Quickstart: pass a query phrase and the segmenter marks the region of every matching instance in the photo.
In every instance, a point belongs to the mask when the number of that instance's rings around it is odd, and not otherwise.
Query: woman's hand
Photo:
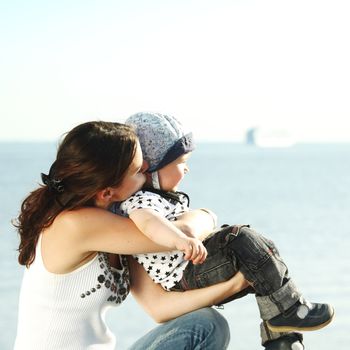
[[[243,274],[240,271],[236,273],[229,281],[231,284],[231,295],[233,295],[245,289],[251,285],[245,278]]]

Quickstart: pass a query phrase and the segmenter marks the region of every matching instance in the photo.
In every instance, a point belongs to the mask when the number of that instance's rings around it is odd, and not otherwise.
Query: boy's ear
[[[142,168],[142,172],[148,174],[146,173],[149,167],[149,165],[147,161],[145,160],[143,160]]]

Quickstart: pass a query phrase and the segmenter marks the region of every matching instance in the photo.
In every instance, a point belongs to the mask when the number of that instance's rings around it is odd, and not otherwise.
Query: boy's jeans
[[[208,256],[203,264],[194,265],[190,262],[184,272],[182,280],[172,290],[185,290],[206,287],[229,279],[240,270],[247,280],[253,284],[254,288],[249,288],[223,301],[223,303],[239,298],[249,293],[255,293],[261,318],[267,320],[283,312],[292,306],[300,299],[301,295],[288,275],[287,267],[279,255],[278,251],[273,242],[254,231],[247,225],[236,225],[225,227],[208,238],[203,242],[208,251]],[[282,334],[272,333],[262,323],[261,330],[262,342],[277,338]]]
[[[167,322],[157,327],[149,332],[130,347],[130,350],[210,350],[227,349],[230,338],[229,328],[226,319],[215,310],[210,308],[204,308],[199,310],[189,313]]]

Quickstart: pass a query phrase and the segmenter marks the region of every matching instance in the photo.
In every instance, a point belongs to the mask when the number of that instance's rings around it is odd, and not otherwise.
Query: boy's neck
[[[152,183],[153,188],[161,190],[159,177],[158,172],[159,171],[155,171],[151,173],[151,177]]]

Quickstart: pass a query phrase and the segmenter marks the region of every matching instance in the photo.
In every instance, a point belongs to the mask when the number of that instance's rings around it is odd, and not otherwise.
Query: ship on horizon
[[[269,129],[261,127],[252,127],[247,130],[246,135],[246,144],[251,145],[259,147],[270,148],[282,148],[294,146],[296,142],[294,138],[287,130],[283,129]]]

